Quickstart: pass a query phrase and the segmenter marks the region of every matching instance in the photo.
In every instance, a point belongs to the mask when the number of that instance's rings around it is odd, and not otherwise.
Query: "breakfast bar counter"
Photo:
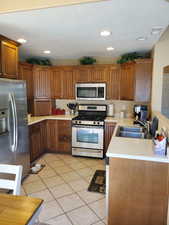
[[[109,168],[106,179],[108,180],[108,225],[167,225],[168,193],[169,195],[168,182],[168,165],[169,161],[168,157],[162,157],[154,154],[153,143],[151,139],[134,138],[118,137],[117,134],[119,126],[133,126],[132,120],[118,121],[113,135],[110,142],[106,156],[109,157]]]

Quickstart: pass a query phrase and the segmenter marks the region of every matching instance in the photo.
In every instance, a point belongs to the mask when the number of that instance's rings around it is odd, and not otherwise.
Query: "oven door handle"
[[[104,126],[98,126],[90,125],[92,126],[86,125],[74,125],[71,127],[80,128],[84,128],[88,129],[86,128],[100,129],[104,129]]]

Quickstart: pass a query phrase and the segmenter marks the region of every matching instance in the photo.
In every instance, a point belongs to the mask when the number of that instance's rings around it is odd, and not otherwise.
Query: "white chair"
[[[1,173],[4,174],[11,174],[15,175],[15,180],[11,180],[5,179],[0,178],[0,188],[9,190],[13,190],[13,195],[20,195],[21,183],[22,173],[23,167],[20,165],[14,165],[0,164],[0,175]]]

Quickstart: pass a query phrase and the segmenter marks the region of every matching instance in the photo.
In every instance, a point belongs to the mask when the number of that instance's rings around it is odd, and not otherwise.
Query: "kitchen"
[[[143,122],[158,117],[158,129],[167,131],[169,127],[167,118],[161,110],[161,105],[165,106],[165,101],[162,81],[164,67],[168,67],[168,32],[167,11],[169,6],[167,2],[157,3],[154,7],[161,10],[164,16],[160,22],[156,20],[154,14],[144,35],[139,31],[130,39],[131,45],[124,46],[123,40],[119,40],[122,50],[118,54],[116,50],[120,47],[116,40],[117,48],[111,40],[114,35],[114,31],[101,23],[94,32],[99,36],[99,43],[93,44],[98,38],[93,35],[90,27],[91,40],[94,50],[89,44],[89,49],[77,41],[81,38],[77,35],[76,45],[80,48],[74,48],[75,44],[66,31],[60,30],[60,38],[54,40],[50,40],[51,31],[40,20],[45,21],[49,15],[54,16],[58,11],[61,21],[63,12],[72,16],[74,20],[70,21],[70,30],[77,19],[84,15],[89,10],[89,18],[98,18],[93,16],[94,11],[93,4],[97,10],[103,7],[107,13],[113,12],[107,8],[112,6],[112,1],[108,1],[54,8],[33,10],[9,13],[0,15],[2,28],[0,37],[1,45],[1,77],[16,80],[26,80],[27,94],[23,90],[21,99],[25,102],[27,96],[28,118],[26,108],[24,114],[24,125],[29,133],[29,149],[27,153],[27,160],[34,168],[35,173],[39,166],[41,170],[38,174],[31,174],[24,181],[21,189],[23,195],[39,198],[44,200],[42,211],[39,215],[39,220],[47,224],[82,224],[86,225],[95,224],[140,224],[158,224],[166,224],[168,203],[167,180],[168,157],[154,157],[152,149],[152,139],[118,137],[126,132],[125,127],[140,126],[132,124],[134,120]],[[105,170],[105,163],[102,159],[107,155],[110,159],[110,167],[107,163],[107,177],[113,177],[106,184],[107,191],[106,195],[87,191],[96,170]],[[117,64],[120,56],[127,52],[146,50],[151,52],[151,56],[139,58],[127,63]],[[50,58],[52,66],[36,65],[28,63],[26,59],[35,56]],[[97,62],[93,65],[80,65],[79,59],[85,55],[95,56]],[[2,133],[5,133],[5,122],[7,125],[8,112],[3,110],[7,107],[0,98],[2,117]],[[19,138],[14,138],[14,146],[26,139],[23,132],[19,130]],[[9,98],[15,112],[15,101],[16,94],[10,91]],[[39,15],[38,23],[41,41],[35,32],[37,28],[33,22]],[[130,9],[125,5],[125,10],[135,18],[134,7]],[[70,50],[65,52],[61,38],[72,46],[71,51],[70,46],[65,47]],[[162,196],[163,201],[157,199],[153,202],[146,200],[158,195]],[[111,33],[105,38],[99,34],[104,29]],[[142,195],[132,195],[128,190],[142,191]],[[6,91],[3,84],[0,90],[1,95],[5,95]],[[18,38],[25,38],[26,43],[18,43]],[[145,135],[142,126],[137,135],[141,135]],[[157,173],[155,190],[151,188]],[[24,165],[24,175],[30,170],[25,168],[25,163],[21,160]],[[73,15],[69,14],[72,8],[77,12]],[[104,46],[113,46],[109,52]],[[146,3],[148,14],[151,4]],[[145,40],[135,40],[143,35]],[[140,182],[148,184],[140,188]],[[132,178],[127,181],[123,174]],[[134,176],[137,186],[132,185]],[[118,186],[119,182],[124,185],[124,189]],[[138,201],[138,205],[132,204],[131,201]],[[132,176],[131,170],[138,172]],[[140,196],[145,199],[145,203],[140,200]],[[61,43],[55,47],[56,40]],[[152,178],[147,181],[146,174]],[[160,170],[164,176],[158,176]],[[126,212],[122,205],[128,207]],[[148,166],[155,170],[147,170]],[[67,35],[71,40],[64,39]],[[152,218],[150,214],[157,214]],[[132,131],[132,136],[137,134]],[[138,216],[133,216],[134,211]],[[29,30],[35,34],[29,34]],[[127,195],[123,194],[127,189]],[[168,73],[166,68],[164,74]],[[16,98],[16,109],[18,105]],[[145,8],[141,3],[140,7]],[[16,28],[17,23],[20,29]],[[45,28],[49,33],[44,32]],[[120,198],[119,193],[124,197]],[[124,151],[129,151],[126,155]],[[46,165],[42,169],[41,165]],[[126,199],[131,199],[128,203]],[[47,53],[43,53],[46,49]]]

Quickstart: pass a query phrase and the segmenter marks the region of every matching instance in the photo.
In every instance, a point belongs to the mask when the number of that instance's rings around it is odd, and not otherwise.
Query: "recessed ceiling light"
[[[113,51],[114,49],[114,48],[110,46],[111,47],[107,47],[107,51]]]
[[[100,32],[100,35],[104,37],[110,36],[111,34],[112,33],[108,30],[104,30]]]
[[[50,54],[52,52],[50,50],[49,50],[42,51],[46,54]]]
[[[26,43],[28,41],[22,38],[20,38],[16,41],[22,44]]]
[[[151,33],[153,35],[159,34],[163,29],[163,28],[159,26],[160,27],[153,27]]]
[[[148,38],[144,37],[140,37],[136,39],[139,41],[144,41]]]

